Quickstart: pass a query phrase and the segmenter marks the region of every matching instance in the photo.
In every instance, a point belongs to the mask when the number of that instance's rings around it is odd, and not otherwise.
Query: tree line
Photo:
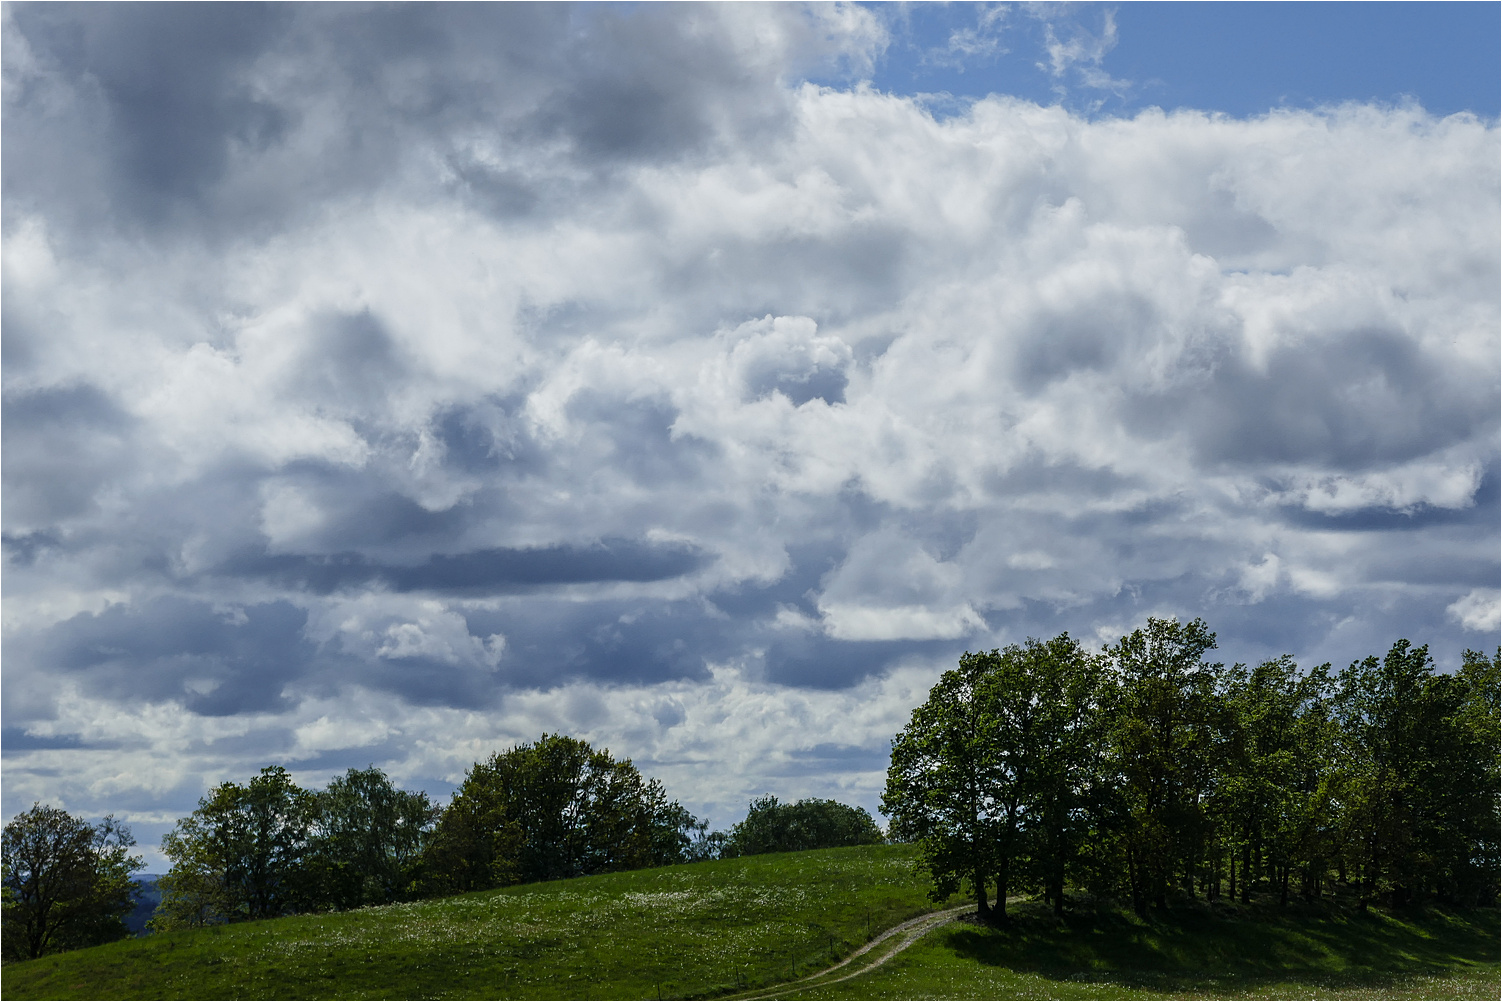
[[[1328,663],[1304,672],[1287,656],[1251,667],[1207,662],[1216,637],[1202,621],[1151,620],[1095,654],[1068,635],[961,656],[895,738],[882,806],[894,838],[917,842],[939,900],[966,887],[984,918],[1005,919],[1007,894],[1035,890],[1062,913],[1068,888],[1129,903],[1140,914],[1180,896],[1277,899],[1349,893],[1363,910],[1371,901],[1403,906],[1423,897],[1461,905],[1498,901],[1498,695],[1501,658],[1467,650],[1458,672],[1439,673],[1427,650],[1404,641],[1333,674]]]
[[[878,842],[884,837],[867,811],[832,801],[811,799],[785,804],[770,796],[752,802],[747,818],[726,832],[713,832],[631,763],[578,739],[554,734],[475,762],[447,807],[436,806],[425,793],[400,790],[379,768],[351,769],[319,791],[300,788],[282,766],[268,766],[247,782],[218,784],[161,842],[171,870],[157,881],[162,899],[147,928],[159,931],[391,903],[530,882],[717,858]],[[37,805],[4,827],[4,960],[25,959],[127,936],[124,918],[134,906],[131,875],[143,867],[128,828],[109,818],[96,827],[53,807]]]
[[[1005,917],[1007,894],[1033,890],[1062,912],[1069,892],[1128,902],[1140,913],[1180,896],[1289,899],[1347,893],[1359,902],[1403,905],[1425,897],[1457,904],[1498,901],[1499,673],[1502,658],[1467,650],[1456,673],[1439,673],[1426,649],[1402,641],[1333,675],[1328,664],[1302,672],[1290,657],[1231,667],[1205,660],[1216,640],[1203,621],[1153,620],[1095,654],[1067,635],[961,656],[894,739],[882,809],[892,822],[884,834],[865,810],[829,800],[758,798],[730,831],[710,830],[629,761],[568,736],[546,735],[475,763],[446,807],[397,786],[378,768],[351,769],[319,791],[299,788],[285,768],[270,765],[247,782],[218,784],[161,842],[171,870],[157,882],[162,898],[148,928],[155,931],[374,905],[552,879],[717,858],[893,841],[917,842],[937,900],[967,888],[983,917]],[[122,938],[139,860],[129,828],[108,817],[96,826],[40,803],[5,825],[3,836],[3,958],[8,961]]]

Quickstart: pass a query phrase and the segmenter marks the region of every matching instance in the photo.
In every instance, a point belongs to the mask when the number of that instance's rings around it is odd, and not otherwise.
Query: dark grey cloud
[[[1311,343],[1278,346],[1269,352],[1263,365],[1255,366],[1238,357],[1219,357],[1207,383],[1184,394],[1144,398],[1126,416],[1162,429],[1188,429],[1201,461],[1247,464],[1313,463],[1327,469],[1354,470],[1417,458],[1465,439],[1495,411],[1499,402],[1495,382],[1482,374],[1443,371],[1409,339],[1393,331],[1359,330]]]
[[[108,750],[118,746],[113,741],[87,745],[78,735],[67,734],[58,736],[34,735],[19,727],[0,727],[0,747],[12,752],[89,748],[99,750]]]
[[[399,388],[405,370],[404,359],[382,322],[368,310],[318,319],[297,364],[298,377],[295,393],[319,401],[322,408],[335,411],[343,410],[363,415],[381,407],[387,396]]]
[[[884,742],[875,747],[862,747],[828,743],[822,743],[793,755],[774,775],[785,776],[816,776],[853,771],[884,771],[890,760],[890,745]]]
[[[214,716],[286,708],[289,704],[282,688],[302,674],[315,652],[301,634],[307,613],[282,600],[218,612],[208,603],[166,596],[133,608],[114,606],[98,614],[84,613],[57,624],[21,646],[28,660],[44,671],[86,677],[91,688],[119,699],[181,699],[193,712]]]
[[[120,224],[222,234],[267,229],[327,198],[386,186],[412,167],[446,162],[479,205],[510,218],[572,194],[587,177],[560,184],[574,163],[591,175],[635,163],[702,155],[719,142],[764,134],[786,124],[789,101],[777,84],[780,64],[749,65],[737,51],[741,44],[717,12],[559,5],[140,4],[127,7],[22,3],[11,8],[11,25],[35,61],[5,119],[7,200],[42,205],[62,219],[79,189],[98,186],[73,220],[82,229],[108,218]],[[519,151],[549,151],[562,159],[544,169]],[[49,109],[72,103],[75,122],[59,123]],[[464,140],[480,132],[490,137],[483,151]],[[525,164],[506,168],[495,156]]]
[[[382,587],[398,592],[430,592],[459,595],[494,595],[534,589],[541,586],[609,582],[651,582],[680,577],[702,568],[709,557],[693,546],[649,543],[635,540],[603,539],[591,546],[560,545],[531,548],[492,548],[456,554],[434,554],[420,564],[409,566],[379,564],[355,552],[320,555],[245,553],[213,569],[217,575],[266,579],[284,587],[324,594],[342,590]]]
[[[1041,392],[1051,383],[1079,370],[1108,370],[1115,368],[1122,355],[1129,355],[1139,349],[1140,340],[1160,323],[1151,304],[1140,296],[1109,294],[1081,303],[1071,303],[1067,310],[1045,317],[1029,337],[1019,340],[1014,380],[1019,390],[1029,393]]]
[[[100,489],[131,466],[130,437],[135,421],[106,394],[93,385],[81,384],[5,394],[0,422],[5,458],[3,479],[8,525],[45,526],[55,519],[84,514],[93,507]]]

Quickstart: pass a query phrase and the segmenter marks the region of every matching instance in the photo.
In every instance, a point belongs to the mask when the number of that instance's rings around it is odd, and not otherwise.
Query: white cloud
[[[1446,607],[1446,612],[1449,617],[1469,630],[1487,632],[1495,636],[1502,625],[1502,600],[1497,589],[1476,588]]]
[[[822,604],[820,608],[830,635],[838,639],[859,641],[912,639],[916,640],[961,638],[984,628],[985,622],[969,604],[935,610],[925,606],[897,606],[867,607],[832,603]]]

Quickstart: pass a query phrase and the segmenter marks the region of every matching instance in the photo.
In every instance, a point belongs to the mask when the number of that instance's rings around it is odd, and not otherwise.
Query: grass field
[[[1371,912],[1364,915],[1314,906],[1222,908],[1187,903],[1166,916],[1142,920],[1122,912],[1078,913],[1060,922],[1040,906],[1024,906],[1010,929],[997,930],[956,922],[931,933],[883,967],[848,981],[780,996],[789,999],[1137,999],[1162,998],[1385,999],[1499,999],[1498,918],[1496,911],[1398,917]]]
[[[879,846],[745,858],[531,885],[436,901],[155,936],[4,966],[4,998],[710,998],[771,986],[818,971],[882,930],[933,908],[908,846]],[[1036,905],[1024,904],[1005,931],[958,921],[937,929],[879,968],[837,984],[779,994],[786,999],[889,998],[1499,998],[1498,917],[1496,911],[1400,917],[1302,905],[1243,908],[1187,904],[1145,921],[1121,912],[1078,910],[1061,922]]]
[[[130,940],[4,967],[3,992],[6,999],[279,998],[640,998],[701,997],[777,983],[827,965],[884,928],[933,908],[923,879],[911,871],[912,847],[876,846],[743,858],[529,885],[428,902],[243,924]]]

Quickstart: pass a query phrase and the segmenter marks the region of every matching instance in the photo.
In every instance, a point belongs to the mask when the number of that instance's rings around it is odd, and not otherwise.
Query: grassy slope
[[[775,983],[828,964],[885,927],[931,909],[924,880],[912,871],[909,846],[880,846],[752,857],[530,885],[440,900],[328,915],[299,917],[148,937],[5,966],[2,979],[5,998],[645,998],[700,996]]]
[[[5,998],[655,998],[711,996],[776,983],[817,970],[887,926],[932,909],[923,880],[911,870],[912,848],[889,846],[755,857],[525,886],[431,902],[233,926],[128,941],[3,968]],[[789,994],[786,998],[1498,998],[1498,917],[1495,911],[1408,919],[1307,907],[1245,909],[1188,905],[1146,923],[1126,914],[1077,912],[1061,924],[1036,905],[1023,905],[1012,928],[1001,932],[959,922],[936,931],[880,969],[836,985]]]
[[[1498,916],[1495,911],[1404,918],[1307,907],[1239,909],[1188,905],[1166,918],[1141,921],[1126,913],[1077,914],[1060,923],[1040,907],[1029,905],[1009,930],[993,930],[959,922],[936,931],[882,968],[842,983],[785,996],[790,999],[949,999],[1050,998],[1054,999],[1219,998],[1499,998]]]

